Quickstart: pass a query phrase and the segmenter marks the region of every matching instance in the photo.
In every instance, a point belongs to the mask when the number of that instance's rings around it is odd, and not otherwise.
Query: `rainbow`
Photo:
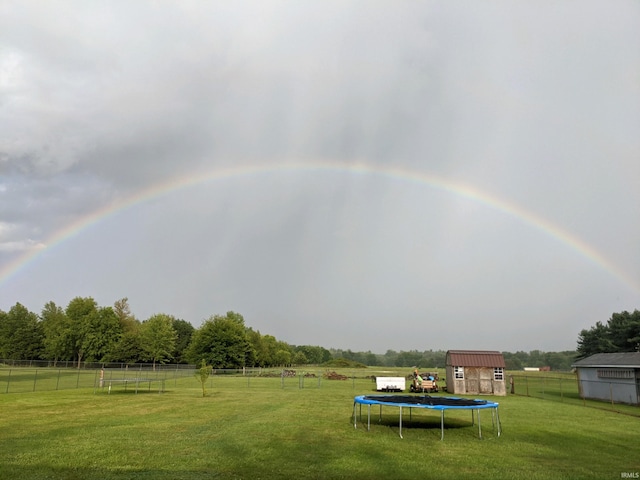
[[[49,237],[41,248],[28,251],[0,269],[0,285],[30,263],[36,261],[43,251],[50,249],[106,218],[126,209],[178,190],[209,182],[238,177],[274,174],[286,171],[305,173],[328,171],[358,175],[385,177],[392,180],[412,183],[444,191],[483,205],[509,215],[526,224],[554,238],[599,266],[640,294],[640,286],[636,279],[631,278],[594,248],[576,236],[532,212],[468,185],[451,181],[442,177],[404,168],[379,166],[362,163],[313,162],[280,163],[269,165],[249,165],[221,168],[174,178],[169,181],[159,183],[100,209],[67,225]]]

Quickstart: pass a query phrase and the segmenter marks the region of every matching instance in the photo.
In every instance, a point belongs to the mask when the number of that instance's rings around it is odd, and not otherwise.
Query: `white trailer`
[[[406,379],[403,377],[376,377],[376,387],[377,391],[404,391],[406,387]]]

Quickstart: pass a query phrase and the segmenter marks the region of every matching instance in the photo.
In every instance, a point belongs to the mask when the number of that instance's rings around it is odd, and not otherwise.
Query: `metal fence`
[[[181,379],[190,378],[195,381],[196,365],[109,364],[82,363],[80,367],[72,363],[54,366],[53,362],[6,361],[0,360],[0,393],[16,393],[85,388],[91,388],[95,391],[110,391],[114,389],[129,389],[137,391],[141,389],[163,391],[165,387],[177,387]],[[250,388],[325,388],[338,383],[367,392],[376,390],[376,376],[399,376],[398,372],[364,369],[335,369],[319,367],[299,368],[259,368],[213,369],[207,382],[210,387],[223,388],[237,388],[240,384]],[[179,384],[197,386],[199,383],[183,383]],[[407,378],[406,389],[411,383]]]
[[[143,382],[150,385],[154,382],[163,382],[193,374],[193,367],[189,369],[162,368],[145,366],[140,365],[133,368],[81,368],[6,366],[0,366],[0,393],[16,393],[72,389],[105,387],[115,384],[130,384]]]
[[[582,380],[583,386],[588,383],[593,387],[597,385],[599,390],[606,393],[597,399],[587,398],[582,394],[576,374],[568,374],[545,375],[535,374],[509,375],[509,386],[511,394],[538,398],[548,400],[576,404],[595,408],[599,408],[637,416],[640,416],[640,406],[637,402],[640,398],[631,398],[630,402],[623,403],[616,400],[616,393],[622,388],[627,389],[631,386],[627,383],[613,380],[609,381],[592,381]]]

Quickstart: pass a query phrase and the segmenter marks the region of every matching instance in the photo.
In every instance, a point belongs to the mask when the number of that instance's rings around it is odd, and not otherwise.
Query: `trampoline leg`
[[[441,410],[441,442],[444,438],[444,410]]]
[[[403,438],[402,433],[402,406],[400,406],[399,409],[399,432],[400,438]]]
[[[492,416],[491,415],[492,423],[492,429],[494,430],[496,429],[495,420],[495,413],[496,413],[495,409],[493,409],[491,410]]]
[[[356,407],[356,402],[354,402],[353,407],[353,415],[354,429],[358,428],[357,427],[357,422]]]
[[[472,417],[472,427],[475,424],[474,419],[474,411],[475,410],[471,409]]]
[[[498,408],[496,406],[495,410],[497,427],[498,433],[498,437],[500,437],[501,433],[501,426],[498,412]]]
[[[369,403],[368,408],[368,418],[367,429],[369,432],[370,428],[370,424],[371,410],[371,406]]]
[[[479,438],[482,439],[481,428],[480,410],[478,408],[477,412],[478,420],[479,434]]]

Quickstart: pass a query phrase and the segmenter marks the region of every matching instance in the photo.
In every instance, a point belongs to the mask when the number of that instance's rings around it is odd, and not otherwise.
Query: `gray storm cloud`
[[[640,292],[556,237],[461,195],[387,177],[336,171],[277,172],[277,165],[339,163],[435,175],[475,188],[544,219],[601,253],[637,285],[640,260],[639,192],[640,58],[635,48],[640,9],[635,2],[620,2],[603,12],[600,2],[537,5],[415,2],[141,2],[26,2],[4,2],[0,27],[0,272],[24,257],[23,266],[0,282],[0,308],[7,309],[18,300],[37,312],[49,299],[64,304],[77,295],[91,295],[106,305],[126,295],[141,318],[163,310],[198,324],[204,317],[231,309],[241,312],[252,326],[287,341],[357,349],[424,348],[573,349],[578,332],[617,311],[637,308]],[[180,177],[248,165],[275,167],[270,175],[240,176],[177,190],[118,211],[60,241],[60,232],[126,199]],[[437,334],[423,340],[410,333],[437,329]],[[463,332],[476,325],[486,325],[471,336]]]

